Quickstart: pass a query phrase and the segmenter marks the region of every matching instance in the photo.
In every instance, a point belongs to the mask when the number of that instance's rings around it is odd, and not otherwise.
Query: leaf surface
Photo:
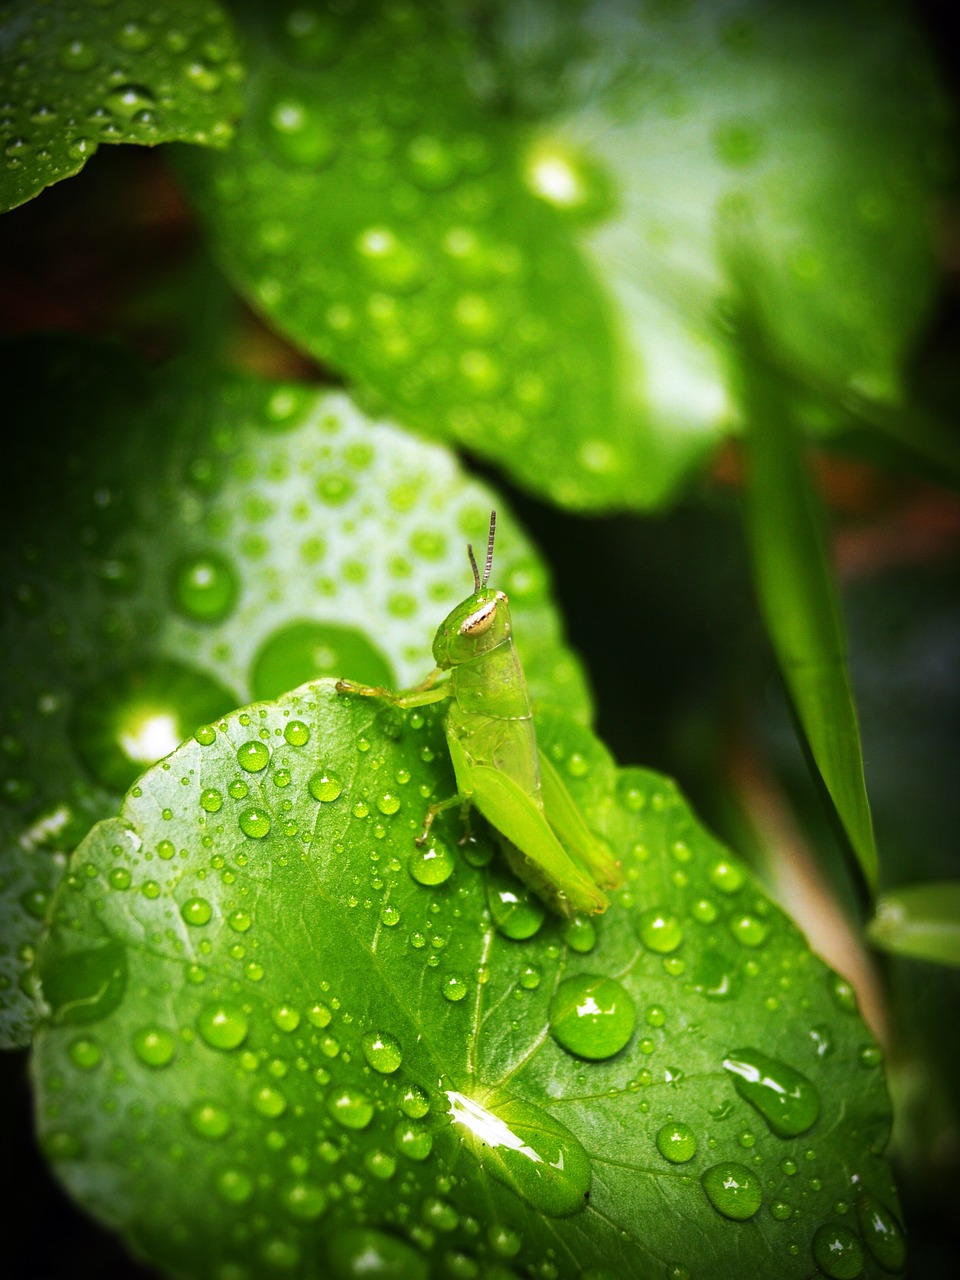
[[[222,148],[229,141],[241,101],[237,85],[242,73],[233,26],[216,0],[168,0],[161,7],[146,0],[112,0],[72,5],[62,0],[39,5],[32,0],[10,0],[0,14],[0,90],[4,98],[4,115],[0,127],[0,144],[6,158],[0,173],[0,209],[10,209],[37,195],[46,186],[77,173],[102,143],[128,142],[149,145],[172,140]]]
[[[57,896],[40,970],[52,1017],[38,1033],[33,1064],[42,1144],[70,1192],[153,1262],[175,1276],[356,1275],[360,1269],[414,1277],[525,1273],[546,1263],[557,1278],[594,1273],[633,1277],[697,1271],[728,1276],[884,1275],[903,1262],[895,1194],[882,1153],[890,1120],[878,1049],[860,1019],[850,987],[825,967],[737,861],[702,829],[668,780],[637,769],[618,770],[591,733],[556,711],[538,717],[540,739],[593,827],[606,836],[623,865],[625,886],[605,916],[566,924],[552,917],[507,874],[480,818],[460,850],[458,818],[442,815],[431,860],[413,843],[429,801],[454,786],[436,705],[411,714],[338,695],[328,680],[226,716],[143,776],[117,818],[97,825],[77,852]]]
[[[401,421],[454,440],[506,467],[519,482],[571,508],[662,505],[741,415],[721,319],[729,287],[722,246],[731,226],[750,225],[764,322],[777,346],[833,395],[853,385],[874,399],[897,400],[903,351],[924,312],[932,280],[928,216],[942,136],[942,110],[926,56],[896,7],[884,4],[866,25],[854,5],[697,1],[683,5],[510,3],[398,6],[376,3],[339,15],[312,5],[267,5],[248,0],[239,11],[251,69],[244,120],[229,153],[183,155],[183,168],[232,279],[250,300],[305,349],[340,368],[383,400]]]
[[[465,476],[449,453],[365,418],[344,395],[200,370],[162,372],[153,380],[111,347],[42,338],[7,345],[1,366],[20,449],[11,461],[9,508],[17,536],[4,542],[0,563],[9,601],[0,633],[6,675],[0,699],[0,879],[0,1025],[5,1045],[27,1043],[35,1014],[28,978],[32,949],[66,857],[96,819],[111,813],[137,775],[204,722],[256,697],[270,697],[323,674],[401,687],[415,683],[433,667],[431,644],[438,622],[472,587],[465,543],[484,541],[491,507],[498,507],[497,581],[509,594],[532,694],[589,717],[589,697],[579,662],[563,644],[545,568],[499,498]]]

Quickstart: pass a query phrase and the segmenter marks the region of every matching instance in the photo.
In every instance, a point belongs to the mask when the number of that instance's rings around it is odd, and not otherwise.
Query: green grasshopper
[[[423,844],[437,815],[452,806],[474,805],[502,837],[504,853],[511,870],[560,915],[604,911],[609,903],[603,891],[619,884],[619,867],[604,844],[592,832],[553,764],[538,748],[528,688],[513,638],[507,594],[487,586],[492,568],[496,518],[491,512],[485,569],[481,580],[472,546],[467,546],[475,590],[442,621],[432,645],[436,667],[419,685],[400,693],[340,679],[337,692],[380,698],[404,709],[450,699],[444,726],[458,791],[452,798],[430,805],[418,843]]]

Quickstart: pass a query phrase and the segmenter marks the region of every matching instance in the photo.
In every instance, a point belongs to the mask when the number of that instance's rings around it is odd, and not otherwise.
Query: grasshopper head
[[[477,658],[495,648],[510,637],[512,628],[508,599],[504,592],[487,587],[481,587],[449,613],[438,629],[433,646],[435,664],[443,670]]]

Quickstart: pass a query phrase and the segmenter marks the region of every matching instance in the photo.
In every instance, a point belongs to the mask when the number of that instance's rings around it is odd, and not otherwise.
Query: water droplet
[[[620,983],[612,979],[591,975],[579,975],[561,982],[551,1001],[549,1011],[550,1031],[556,1041],[565,1049],[581,1057],[596,1060],[608,1058],[622,1050],[633,1033],[636,1016],[632,999]]]
[[[429,1129],[414,1123],[401,1122],[394,1131],[394,1140],[398,1151],[407,1158],[416,1161],[423,1161],[430,1155],[433,1145],[433,1139]]]
[[[231,1127],[231,1119],[227,1110],[215,1103],[207,1101],[202,1101],[194,1105],[189,1112],[189,1121],[192,1128],[199,1136],[213,1140],[220,1139],[228,1133]]]
[[[856,994],[851,984],[837,974],[828,974],[828,980],[832,996],[838,1008],[845,1012],[856,1013],[858,1006]]]
[[[383,814],[388,816],[397,812],[400,807],[400,798],[394,793],[390,792],[386,792],[377,798],[377,809]]]
[[[384,1181],[391,1179],[396,1170],[397,1162],[395,1156],[380,1150],[368,1151],[364,1158],[364,1167],[375,1177]]]
[[[242,779],[234,779],[228,786],[228,792],[232,799],[239,800],[245,798],[249,792],[249,787],[246,781]]]
[[[523,940],[534,936],[542,925],[546,915],[546,908],[533,892],[514,877],[503,871],[491,871],[487,878],[486,895],[488,904],[496,929],[506,937],[516,940]]]
[[[287,1109],[287,1099],[281,1091],[270,1085],[262,1085],[253,1093],[252,1102],[254,1109],[260,1114],[271,1119],[275,1119],[282,1115]]]
[[[437,886],[447,881],[454,870],[455,857],[448,845],[439,837],[431,836],[429,843],[416,849],[410,856],[407,867],[413,879],[418,883],[425,886]]]
[[[528,990],[534,990],[539,986],[542,976],[539,966],[532,964],[528,964],[521,970],[518,981],[521,988]]]
[[[297,169],[316,171],[325,167],[332,159],[337,149],[336,136],[319,109],[298,99],[286,97],[274,101],[267,116],[267,144],[271,154],[281,162]]]
[[[261,808],[249,808],[240,813],[239,820],[239,825],[244,834],[252,838],[259,839],[264,838],[271,830],[271,821],[269,815]]]
[[[120,942],[110,941],[98,947],[76,952],[52,952],[49,956],[41,954],[39,972],[44,998],[51,1008],[55,1023],[85,1024],[94,1022],[106,1017],[120,1005],[127,984],[128,966],[126,949]]]
[[[561,936],[568,947],[575,952],[582,954],[588,953],[594,949],[597,939],[596,927],[588,917],[574,915],[562,923],[561,930]]]
[[[401,1110],[409,1117],[415,1119],[422,1118],[430,1111],[430,1103],[428,1095],[419,1085],[411,1084],[406,1089],[400,1101]]]
[[[327,1245],[327,1263],[331,1280],[360,1280],[363,1276],[373,1280],[427,1280],[430,1272],[427,1257],[408,1244],[394,1236],[371,1229],[357,1229],[339,1230]]]
[[[80,72],[91,69],[97,61],[96,51],[92,44],[79,38],[75,38],[64,43],[58,53],[58,62],[63,69]]]
[[[331,802],[335,800],[341,795],[343,788],[342,781],[336,773],[322,769],[312,775],[308,783],[308,788],[314,799],[320,802]]]
[[[260,772],[269,764],[270,754],[268,747],[260,740],[250,740],[239,747],[236,754],[238,762],[243,769],[248,772]]]
[[[759,1112],[776,1135],[783,1138],[795,1137],[807,1131],[817,1120],[820,1109],[820,1099],[812,1083],[799,1071],[754,1049],[739,1049],[731,1052],[723,1063],[724,1068],[732,1074],[737,1092]]]
[[[195,740],[201,745],[210,745],[215,741],[216,735],[216,731],[212,725],[202,725],[196,729],[194,736]]]
[[[125,890],[131,886],[132,878],[130,871],[125,867],[118,866],[111,869],[108,875],[108,881],[113,889],[120,890]]]
[[[841,1224],[827,1222],[816,1229],[812,1242],[812,1252],[817,1265],[824,1274],[834,1280],[854,1280],[861,1273],[863,1266],[863,1252],[859,1241],[852,1231]]]
[[[117,45],[122,49],[128,52],[141,52],[151,45],[153,38],[152,33],[140,23],[132,20],[122,24],[115,37]]]
[[[890,1272],[900,1272],[905,1260],[905,1242],[903,1232],[896,1218],[888,1208],[868,1192],[858,1189],[856,1201],[857,1215],[861,1233],[868,1249],[881,1267]]]
[[[258,699],[275,699],[287,691],[307,682],[326,677],[346,678],[377,687],[393,687],[395,679],[391,666],[366,635],[354,628],[331,623],[298,622],[277,630],[261,646],[254,659],[251,675],[252,694]]]
[[[285,1004],[277,1007],[273,1010],[271,1015],[274,1023],[280,1030],[289,1033],[293,1032],[299,1027],[301,1019],[300,1013],[290,1005]]]
[[[94,779],[110,791],[123,793],[143,771],[171,752],[200,725],[219,718],[237,704],[235,696],[206,675],[171,660],[158,659],[140,666],[112,673],[109,678],[84,690],[76,700],[71,723],[71,735],[79,757]]]
[[[112,89],[106,96],[104,104],[111,113],[124,119],[131,120],[143,111],[152,111],[156,104],[154,96],[145,86],[134,84],[125,84]]]
[[[188,925],[199,926],[207,924],[212,916],[212,908],[210,903],[202,897],[192,897],[182,904],[180,909],[182,918]]]
[[[92,1070],[99,1064],[102,1058],[102,1051],[100,1045],[90,1037],[80,1037],[71,1042],[68,1049],[69,1056],[74,1065],[83,1070]]]
[[[376,1071],[383,1074],[394,1073],[399,1067],[402,1060],[402,1053],[399,1043],[391,1036],[383,1033],[369,1032],[362,1039],[362,1050],[368,1064]]]
[[[185,558],[176,565],[171,575],[171,596],[175,607],[184,616],[192,621],[211,623],[222,621],[233,611],[239,594],[239,581],[233,566],[222,556],[214,552],[203,552]]]
[[[297,1181],[288,1184],[281,1190],[280,1197],[284,1207],[294,1218],[305,1221],[315,1221],[325,1212],[327,1205],[327,1198],[320,1186],[302,1181]]]
[[[441,981],[441,992],[445,999],[454,1003],[461,1001],[467,995],[468,985],[462,976],[457,974],[449,974]]]
[[[390,229],[381,226],[369,227],[359,234],[355,242],[355,247],[364,271],[372,284],[391,292],[402,293],[418,289],[425,279],[426,267],[422,255],[409,245],[403,243]]]
[[[642,913],[638,920],[638,930],[641,941],[650,950],[660,954],[668,954],[676,950],[683,942],[683,930],[679,921],[675,916],[654,907]]]
[[[204,1041],[213,1048],[226,1051],[238,1047],[246,1037],[248,1030],[248,1020],[243,1011],[236,1007],[224,1004],[209,1004],[202,1009],[197,1020],[197,1028]]]
[[[661,1127],[656,1136],[656,1143],[661,1156],[673,1163],[685,1163],[692,1159],[696,1152],[697,1146],[696,1137],[691,1127],[681,1122],[673,1122]]]
[[[247,1174],[238,1170],[228,1169],[221,1172],[218,1176],[216,1182],[217,1189],[221,1197],[229,1203],[236,1204],[245,1203],[251,1196],[253,1192],[253,1181]]]
[[[373,1118],[374,1106],[370,1099],[360,1091],[350,1088],[345,1088],[334,1094],[328,1099],[328,1110],[335,1120],[344,1127],[353,1130],[360,1130],[367,1127]]]
[[[315,1027],[322,1029],[328,1026],[332,1019],[332,1013],[328,1006],[320,1002],[318,1002],[307,1009],[306,1014],[308,1021]]]
[[[514,1099],[492,1100],[486,1107],[458,1092],[448,1091],[449,1117],[483,1170],[508,1187],[536,1210],[554,1217],[566,1217],[584,1208],[591,1181],[591,1168],[588,1156],[577,1138],[550,1114],[531,1104]]]
[[[200,798],[201,807],[208,813],[216,813],[221,809],[223,802],[223,798],[221,792],[214,788],[207,788],[202,791]]]
[[[715,1165],[707,1169],[701,1177],[701,1183],[710,1202],[717,1211],[727,1218],[738,1221],[748,1220],[756,1214],[762,1202],[762,1189],[758,1178],[742,1164],[732,1162]]]
[[[401,914],[398,908],[392,904],[388,903],[382,907],[380,914],[380,919],[381,923],[388,927],[392,927],[398,924],[401,918]]]
[[[166,1066],[172,1059],[176,1050],[176,1041],[174,1035],[167,1029],[149,1025],[137,1031],[133,1038],[133,1049],[139,1059],[148,1066],[157,1068]]]
[[[753,948],[761,946],[765,941],[769,932],[769,927],[767,923],[758,917],[748,913],[733,916],[728,923],[731,932],[735,939],[743,946]]]
[[[306,724],[299,720],[292,720],[287,723],[284,728],[284,738],[291,746],[298,747],[305,745],[310,740],[310,731]]]

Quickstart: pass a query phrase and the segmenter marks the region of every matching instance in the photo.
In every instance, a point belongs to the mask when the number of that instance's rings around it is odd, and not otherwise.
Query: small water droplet
[[[287,1099],[281,1091],[270,1085],[263,1085],[254,1091],[252,1098],[253,1107],[260,1114],[271,1119],[275,1119],[282,1115],[287,1109]]]
[[[417,848],[409,857],[408,868],[413,880],[422,885],[432,887],[445,883],[453,872],[455,865],[455,856],[447,844],[439,836],[431,836],[429,843]]]
[[[239,820],[239,825],[244,834],[255,839],[262,839],[270,832],[272,824],[269,815],[261,808],[249,808],[240,813]]]
[[[283,164],[302,170],[317,171],[329,164],[337,150],[337,140],[332,128],[318,108],[297,98],[283,96],[272,104],[267,115],[266,141],[270,153]]]
[[[157,1068],[166,1066],[173,1059],[176,1049],[176,1041],[173,1033],[163,1027],[149,1026],[141,1029],[133,1035],[133,1049],[139,1059],[148,1066]]]
[[[299,720],[292,720],[287,723],[284,728],[284,737],[288,744],[295,747],[299,747],[304,745],[310,740],[310,731],[306,724]]]
[[[362,1044],[363,1053],[369,1065],[376,1071],[382,1074],[391,1074],[400,1067],[402,1059],[402,1051],[396,1039],[387,1034],[379,1032],[370,1032],[363,1037]]]
[[[441,992],[445,999],[453,1003],[461,1001],[467,995],[468,987],[464,978],[460,975],[453,973],[446,976],[441,983]]]
[[[83,1070],[91,1070],[98,1066],[102,1058],[102,1051],[100,1045],[90,1037],[80,1037],[71,1042],[68,1049],[69,1056],[74,1065]]]
[[[221,792],[214,788],[207,788],[202,791],[200,798],[201,807],[208,813],[216,813],[221,809],[223,802],[223,798]]]
[[[238,762],[243,769],[248,772],[260,772],[269,764],[270,754],[268,747],[260,740],[250,740],[239,747],[236,754]]]
[[[318,1185],[302,1181],[295,1181],[284,1186],[280,1193],[281,1202],[288,1213],[295,1218],[302,1221],[314,1221],[322,1216],[327,1206],[327,1195]]]
[[[197,1019],[197,1028],[203,1040],[213,1048],[226,1051],[238,1047],[246,1037],[249,1028],[248,1019],[241,1009],[231,1005],[215,1003],[204,1006]]]
[[[596,926],[587,916],[574,915],[562,923],[561,930],[561,936],[568,947],[577,953],[586,954],[592,951],[596,945],[597,937]]]
[[[199,1136],[214,1140],[224,1137],[229,1131],[231,1127],[231,1119],[227,1110],[215,1103],[207,1101],[203,1101],[194,1105],[189,1112],[189,1121],[192,1128]]]
[[[360,1091],[350,1088],[345,1088],[332,1095],[328,1101],[328,1110],[335,1120],[344,1127],[354,1130],[360,1130],[367,1127],[373,1118],[374,1106],[370,1099]]]
[[[642,913],[638,920],[638,930],[641,941],[650,950],[659,954],[668,954],[676,950],[683,942],[683,931],[679,920],[671,914],[656,908],[652,908]]]
[[[96,50],[91,43],[79,38],[75,38],[64,43],[58,53],[58,61],[61,67],[67,70],[82,72],[91,69],[95,64],[97,60]]]
[[[564,980],[553,996],[549,1009],[550,1031],[556,1041],[565,1049],[581,1057],[596,1060],[608,1058],[622,1050],[633,1033],[636,1017],[632,999],[620,983],[610,978],[585,974]]]
[[[110,90],[103,103],[111,113],[124,119],[131,120],[144,111],[152,111],[156,104],[154,96],[145,86],[136,84],[124,84]]]
[[[697,1146],[696,1137],[691,1127],[681,1122],[672,1122],[660,1128],[656,1136],[656,1143],[661,1155],[671,1163],[685,1163],[692,1159],[696,1152]]]
[[[546,916],[546,908],[531,890],[514,877],[503,871],[492,871],[488,876],[486,888],[487,902],[496,928],[502,935],[515,940],[529,939],[538,932]]]
[[[203,623],[215,623],[223,620],[234,610],[239,594],[239,582],[236,572],[230,562],[216,552],[195,553],[180,561],[174,568],[171,578],[171,595],[175,608],[188,619]]]
[[[753,1217],[759,1209],[762,1202],[762,1189],[759,1179],[741,1163],[728,1162],[715,1165],[707,1169],[701,1177],[701,1183],[709,1201],[720,1214],[735,1221],[744,1221]]]
[[[834,1280],[854,1280],[861,1273],[863,1266],[863,1251],[857,1236],[843,1224],[827,1223],[818,1227],[814,1234],[812,1242],[812,1253],[817,1265],[824,1274]]]
[[[226,1202],[234,1204],[242,1204],[249,1200],[253,1192],[254,1186],[252,1179],[245,1173],[239,1170],[231,1169],[225,1169],[217,1176],[216,1185],[219,1194]]]
[[[210,903],[202,897],[192,897],[183,903],[180,909],[182,917],[187,924],[194,926],[206,925],[212,917],[212,908]]]
[[[406,1089],[400,1100],[400,1106],[405,1115],[413,1119],[420,1119],[430,1111],[430,1102],[427,1093],[419,1085],[411,1084]]]

